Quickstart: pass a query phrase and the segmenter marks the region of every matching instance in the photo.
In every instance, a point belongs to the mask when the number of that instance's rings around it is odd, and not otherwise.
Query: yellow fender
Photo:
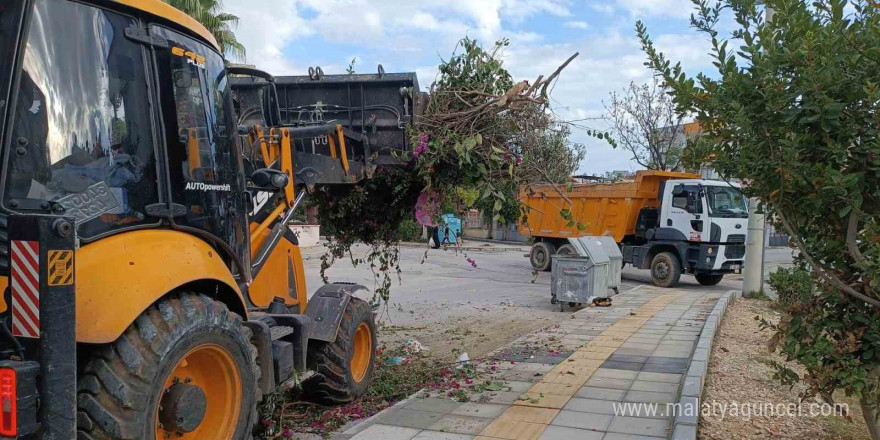
[[[195,236],[177,231],[152,229],[118,234],[84,246],[76,252],[75,266],[76,294],[76,340],[83,343],[109,343],[115,341],[136,318],[152,304],[165,295],[189,283],[202,282],[212,287],[211,294],[218,291],[218,299],[226,303],[229,308],[246,318],[246,303],[229,269],[213,247]]]

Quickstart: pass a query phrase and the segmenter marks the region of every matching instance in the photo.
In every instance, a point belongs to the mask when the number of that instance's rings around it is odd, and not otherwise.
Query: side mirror
[[[700,202],[701,199],[697,197],[696,193],[691,192],[687,194],[687,200],[686,211],[690,213],[697,214],[702,213],[702,205]]]
[[[287,175],[281,171],[269,168],[262,168],[257,170],[251,175],[251,179],[257,187],[281,189],[286,187],[289,182],[289,179]]]

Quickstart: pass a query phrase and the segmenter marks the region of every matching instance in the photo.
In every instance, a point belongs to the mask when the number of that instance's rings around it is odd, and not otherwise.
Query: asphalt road
[[[536,278],[525,256],[528,246],[476,245],[489,249],[458,252],[450,250],[433,250],[426,247],[401,246],[401,281],[395,280],[390,304],[381,316],[387,327],[383,337],[391,344],[415,337],[446,350],[457,344],[464,350],[479,353],[487,352],[536,329],[567,318],[572,309],[567,306],[561,314],[559,305],[550,304],[550,272],[540,272]],[[355,267],[347,260],[338,261],[328,272],[329,280],[355,282],[373,289],[375,285],[373,275],[368,267]],[[304,250],[308,292],[314,292],[321,283],[319,272],[322,247]],[[741,275],[730,274],[718,286],[702,287],[689,275],[682,275],[681,287],[687,289],[706,289],[722,291],[741,288]],[[648,270],[637,270],[627,266],[623,272],[622,292],[641,284],[650,284],[650,276]],[[774,267],[791,263],[791,252],[787,249],[767,249],[766,256],[768,272]],[[366,246],[353,249],[355,256],[366,252]],[[475,259],[476,267],[469,265],[467,258]]]
[[[491,246],[486,251],[476,250],[457,252],[450,250],[435,250],[407,245],[401,247],[401,279],[392,286],[392,303],[408,309],[414,308],[435,309],[438,303],[467,301],[489,304],[511,302],[549,311],[557,308],[549,303],[550,272],[539,272],[536,278],[524,254],[528,251],[528,246]],[[346,281],[360,283],[372,289],[374,285],[373,276],[368,267],[354,267],[347,259],[336,262],[327,272],[331,281]],[[311,293],[322,284],[319,273],[321,248],[312,248],[304,251],[308,286]],[[742,275],[730,274],[718,286],[710,287],[700,286],[691,275],[683,275],[681,279],[682,288],[725,290],[741,288]],[[790,264],[792,259],[791,250],[783,248],[767,248],[765,252],[766,276],[777,267]],[[648,270],[641,270],[626,266],[623,272],[621,292],[641,284],[650,284],[650,274]],[[355,255],[366,252],[366,247],[358,247],[353,250]],[[472,268],[466,258],[473,258],[478,266]]]

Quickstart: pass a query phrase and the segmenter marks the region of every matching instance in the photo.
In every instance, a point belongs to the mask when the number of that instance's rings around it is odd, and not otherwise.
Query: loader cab
[[[212,45],[170,23],[131,8],[59,0],[5,1],[0,7],[0,48],[6,59],[18,62],[5,64],[0,71],[0,106],[4,119],[0,208],[5,213],[74,216],[77,236],[82,244],[129,230],[160,227],[187,230],[224,250],[224,257],[232,267],[245,267],[249,252],[246,218],[237,214],[245,211],[244,187],[229,84],[222,57]]]

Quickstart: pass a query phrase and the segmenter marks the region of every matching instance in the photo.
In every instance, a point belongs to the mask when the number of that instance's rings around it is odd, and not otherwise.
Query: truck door
[[[667,228],[677,231],[688,241],[704,241],[708,241],[709,237],[705,232],[705,216],[704,197],[701,196],[702,190],[699,185],[677,184],[664,196],[661,223],[661,228]]]

